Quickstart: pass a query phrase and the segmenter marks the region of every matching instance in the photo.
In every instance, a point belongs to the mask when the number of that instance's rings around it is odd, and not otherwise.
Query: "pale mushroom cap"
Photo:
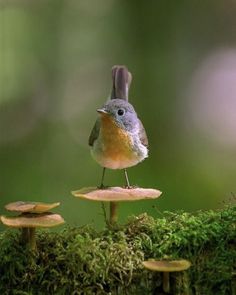
[[[25,228],[44,227],[53,227],[64,223],[65,222],[61,215],[48,212],[49,213],[29,214],[24,214],[20,216],[14,217],[8,217],[2,216],[0,217],[3,224],[7,226],[16,228],[20,228],[27,227]]]
[[[87,187],[76,191],[72,191],[72,194],[76,197],[96,201],[106,201],[111,202],[129,201],[133,201],[149,199],[154,199],[158,198],[161,194],[162,193],[158,190],[149,188],[131,188],[131,189],[119,187],[111,187],[104,189],[99,189],[96,187]]]
[[[184,260],[184,259],[182,260],[174,260],[170,261],[166,260],[160,261],[156,261],[152,260],[146,261],[143,262],[144,267],[148,269],[153,271],[166,272],[174,272],[186,270],[191,266],[191,264],[188,260]]]
[[[5,209],[9,211],[19,212],[26,213],[24,212],[37,213],[41,213],[46,212],[60,205],[60,203],[59,202],[55,203],[51,203],[33,202],[27,202],[20,201],[16,202],[10,203],[5,206]]]

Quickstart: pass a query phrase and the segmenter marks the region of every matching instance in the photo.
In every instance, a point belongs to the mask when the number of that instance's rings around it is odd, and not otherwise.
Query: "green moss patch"
[[[162,274],[148,271],[143,268],[142,261],[150,258],[161,259],[169,258],[173,259],[182,258],[190,260],[192,264],[190,269],[183,272],[170,274],[171,294],[223,294],[236,294],[236,207],[231,206],[218,211],[199,212],[192,214],[181,212],[175,213],[165,212],[161,218],[155,219],[145,214],[138,216],[131,217],[126,225],[118,226],[98,232],[91,226],[76,228],[67,227],[61,232],[52,232],[38,231],[37,240],[38,249],[37,253],[32,252],[20,243],[20,234],[13,230],[7,230],[0,235],[0,294],[17,294],[21,295],[32,294],[77,294],[132,294],[162,294]]]

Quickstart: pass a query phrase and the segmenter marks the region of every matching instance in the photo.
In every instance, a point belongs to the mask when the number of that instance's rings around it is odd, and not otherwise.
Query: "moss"
[[[76,228],[67,227],[61,232],[39,232],[37,236],[38,252],[34,253],[20,244],[20,235],[15,231],[5,231],[0,236],[0,294],[17,294],[21,295],[38,294],[130,294],[161,294],[161,275],[144,270],[141,263],[144,259],[155,258],[159,259],[166,258],[183,258],[188,259],[192,262],[192,266],[188,271],[180,273],[172,273],[170,277],[172,294],[225,294],[235,294],[236,278],[236,207],[231,206],[218,211],[199,212],[192,214],[181,212],[175,213],[165,212],[161,218],[155,219],[145,214],[138,216],[131,217],[127,224],[98,232],[91,226]]]

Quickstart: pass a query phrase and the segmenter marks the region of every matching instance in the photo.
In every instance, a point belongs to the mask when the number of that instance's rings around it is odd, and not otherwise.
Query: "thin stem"
[[[163,289],[165,293],[169,293],[170,291],[170,287],[169,276],[169,272],[163,272]]]
[[[130,185],[128,177],[127,171],[128,170],[124,169],[125,178],[126,182],[126,187],[129,188],[130,188]]]
[[[101,206],[102,208],[103,214],[105,221],[105,222],[107,225],[108,227],[109,223],[109,220],[108,222],[106,210],[104,202],[101,202]]]
[[[113,224],[117,222],[118,218],[118,203],[116,202],[110,202],[110,224]]]

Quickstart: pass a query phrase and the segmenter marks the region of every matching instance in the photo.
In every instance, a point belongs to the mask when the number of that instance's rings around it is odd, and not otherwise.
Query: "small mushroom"
[[[191,263],[187,260],[182,259],[180,260],[164,260],[158,261],[152,260],[144,261],[143,264],[146,269],[153,271],[162,272],[163,274],[163,288],[164,292],[168,293],[170,292],[169,273],[172,272],[177,272],[187,270],[191,265]]]
[[[64,219],[58,214],[56,214],[49,212],[45,212],[60,205],[60,203],[51,203],[51,204],[35,202],[23,202],[19,201],[19,202],[10,203],[4,207],[8,210],[20,213],[18,216],[9,217],[3,216],[0,217],[1,220],[4,225],[15,228],[20,228],[22,231],[22,239],[24,243],[29,243],[31,250],[36,250],[35,230],[39,227],[52,227],[65,223]]]
[[[59,202],[55,203],[51,203],[33,202],[29,202],[17,201],[19,202],[15,202],[7,204],[5,207],[6,210],[11,211],[23,213],[27,212],[34,213],[41,213],[46,212],[54,208],[59,206],[60,204]]]
[[[94,201],[110,202],[110,224],[114,224],[118,218],[118,202],[131,201],[135,201],[149,199],[154,199],[158,198],[161,194],[159,190],[148,188],[135,188],[129,189],[131,188],[113,187],[109,187],[105,189],[99,189],[96,187],[87,187],[76,191],[72,191],[72,194],[76,197],[89,200]]]

